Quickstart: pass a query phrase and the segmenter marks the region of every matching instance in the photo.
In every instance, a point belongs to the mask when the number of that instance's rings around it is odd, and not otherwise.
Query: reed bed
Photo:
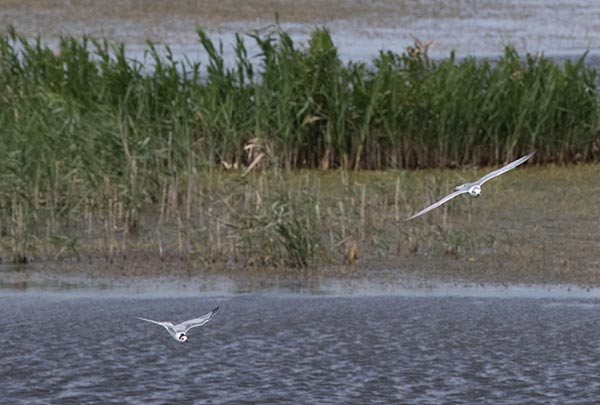
[[[119,196],[118,188],[108,183],[102,186],[107,199],[106,206],[86,201],[68,213],[41,207],[27,215],[26,205],[12,207],[12,217],[3,217],[0,256],[4,262],[60,260],[130,264],[156,261],[193,263],[192,268],[265,269],[353,267],[372,269],[371,263],[387,260],[385,265],[400,268],[411,262],[411,270],[428,269],[441,259],[445,266],[472,268],[479,263],[485,271],[522,272],[555,273],[566,278],[583,276],[600,268],[593,258],[598,245],[600,179],[597,164],[566,167],[547,166],[519,169],[489,183],[480,199],[458,198],[417,220],[406,222],[402,220],[446,193],[461,181],[482,175],[487,169],[400,171],[389,170],[384,172],[333,170],[292,171],[288,172],[254,171],[243,177],[236,171],[197,172],[192,183],[164,184],[157,207],[147,202],[138,213],[135,227],[126,200]]]
[[[396,228],[394,223],[409,210],[415,189],[407,172],[402,172],[390,183],[350,182],[348,169],[406,169],[498,164],[537,148],[536,162],[597,161],[600,151],[596,72],[585,65],[584,57],[561,66],[542,56],[520,56],[511,47],[495,61],[473,59],[432,61],[427,56],[428,45],[417,41],[401,55],[383,51],[372,63],[341,63],[327,28],[316,29],[305,47],[294,43],[287,33],[274,26],[271,32],[237,37],[235,64],[226,65],[221,44],[214,44],[202,29],[198,31],[200,45],[210,58],[208,66],[174,59],[167,46],[161,53],[149,42],[143,60],[131,60],[122,45],[95,38],[60,37],[57,49],[46,47],[41,38],[27,40],[11,28],[0,37],[0,251],[3,261],[24,262],[38,258],[102,256],[110,261],[136,250],[154,252],[161,258],[173,256],[234,263],[304,267],[356,258],[364,248],[383,254],[417,252],[438,242],[449,252],[459,252],[471,243],[467,233],[450,233],[443,217],[434,227]],[[320,175],[291,173],[290,169],[339,168],[332,173],[343,186],[337,195],[322,192]],[[258,43],[261,55],[248,56],[245,40]]]
[[[91,260],[102,259],[109,261],[143,257],[165,260],[181,259],[234,267],[273,267],[304,268],[334,264],[347,265],[360,258],[429,254],[465,254],[462,244],[466,230],[453,228],[438,212],[417,226],[403,225],[398,221],[407,216],[412,206],[428,202],[430,197],[408,173],[380,174],[366,172],[364,176],[345,171],[332,171],[326,175],[319,171],[291,172],[284,175],[267,172],[252,173],[243,178],[237,173],[219,171],[198,173],[193,183],[164,183],[157,206],[147,202],[139,211],[131,207],[127,198],[121,195],[117,185],[102,184],[104,199],[99,203],[87,200],[62,212],[49,201],[40,201],[37,209],[13,196],[14,206],[3,208],[13,216],[4,218],[0,250],[1,260],[22,263],[31,261],[63,259]],[[407,199],[409,190],[421,198]]]

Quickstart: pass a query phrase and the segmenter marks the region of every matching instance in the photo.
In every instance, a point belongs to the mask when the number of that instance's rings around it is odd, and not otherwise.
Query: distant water
[[[303,294],[253,294],[224,297],[203,295],[183,298],[140,295],[126,296],[0,292],[0,374],[1,402],[15,404],[78,403],[120,404],[129,403],[159,404],[168,403],[427,403],[592,403],[600,399],[600,299],[579,299],[411,296],[318,296]],[[222,309],[209,325],[191,331],[189,344],[176,343],[161,327],[136,320],[136,315],[162,320],[184,320],[206,312],[216,304]]]
[[[419,38],[425,42],[434,41],[428,55],[435,59],[447,58],[452,51],[460,58],[470,55],[494,59],[501,55],[505,46],[514,46],[521,55],[542,53],[555,60],[576,59],[588,51],[587,63],[598,71],[600,59],[598,20],[600,2],[589,0],[568,1],[562,0],[529,1],[519,0],[507,0],[500,2],[457,3],[441,7],[454,9],[454,12],[440,10],[439,2],[432,0],[421,0],[412,7],[407,7],[400,13],[387,14],[378,2],[361,4],[357,15],[337,18],[332,20],[301,23],[288,21],[284,12],[279,26],[289,34],[299,49],[309,44],[311,32],[322,24],[328,27],[341,60],[370,63],[383,50],[401,54]],[[90,7],[76,7],[67,0],[55,0],[53,7],[30,10],[8,5],[0,7],[0,28],[5,29],[8,23],[30,38],[40,33],[44,42],[54,48],[58,45],[56,38],[59,34],[76,36],[86,34],[96,37],[106,37],[117,43],[125,43],[130,58],[142,60],[148,48],[146,40],[152,40],[160,54],[166,55],[164,45],[168,45],[174,59],[185,64],[187,60],[201,63],[203,67],[209,64],[209,57],[200,44],[196,29],[202,25],[216,46],[222,43],[225,66],[235,66],[236,33],[242,35],[250,58],[256,64],[260,63],[261,48],[246,34],[258,31],[264,34],[273,28],[274,18],[245,20],[243,12],[217,24],[210,23],[210,8],[203,11],[201,15],[182,15],[178,13],[156,16],[153,9],[127,8],[107,8],[93,19],[89,18]],[[372,8],[365,19],[364,8]],[[290,14],[296,8],[290,5]]]

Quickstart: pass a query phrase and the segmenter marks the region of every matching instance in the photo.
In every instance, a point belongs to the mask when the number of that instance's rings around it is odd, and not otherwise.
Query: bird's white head
[[[188,340],[188,336],[184,333],[183,332],[179,332],[177,335],[177,340],[179,340],[181,342],[187,342]]]
[[[476,185],[469,188],[468,192],[471,196],[475,197],[479,197],[479,196],[481,193],[481,187],[477,185]]]

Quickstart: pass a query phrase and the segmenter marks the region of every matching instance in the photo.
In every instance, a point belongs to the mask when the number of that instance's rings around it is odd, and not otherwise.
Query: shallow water
[[[583,299],[411,296],[317,296],[305,294],[262,294],[157,298],[147,294],[126,296],[58,293],[18,293],[0,292],[1,345],[0,376],[3,400],[13,404],[88,402],[93,403],[239,402],[244,403],[358,403],[373,402],[440,403],[559,403],[597,400],[600,390],[597,372],[600,366],[600,299]],[[222,310],[207,326],[191,331],[189,344],[176,343],[161,327],[136,320],[135,315],[165,320],[183,320],[205,312],[217,304]]]

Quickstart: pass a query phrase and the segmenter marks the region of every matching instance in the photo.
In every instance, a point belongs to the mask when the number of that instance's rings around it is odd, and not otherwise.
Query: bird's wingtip
[[[526,155],[523,157],[527,160],[534,156],[537,152],[537,150],[534,150],[530,152]]]

